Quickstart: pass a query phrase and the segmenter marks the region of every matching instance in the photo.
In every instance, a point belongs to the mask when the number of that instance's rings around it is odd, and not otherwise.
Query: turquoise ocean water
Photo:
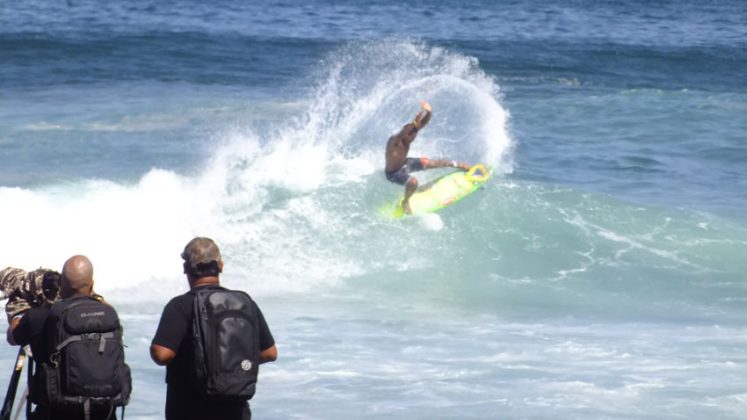
[[[262,367],[253,410],[256,419],[400,419],[571,418],[576,419],[747,418],[747,91],[747,6],[742,2],[626,2],[454,1],[282,2],[110,1],[69,0],[0,3],[0,266],[59,268],[69,255],[88,254],[96,268],[96,290],[116,305],[123,319],[135,389],[126,419],[162,419],[165,394],[164,371],[151,362],[147,350],[164,303],[187,290],[178,253],[195,234],[213,237],[223,248],[226,285],[247,290],[261,306],[277,340],[280,360]],[[422,99],[432,103],[435,117],[413,146],[412,154],[487,163],[496,167],[496,176],[481,192],[436,215],[399,221],[381,219],[375,211],[403,191],[383,178],[383,148],[387,138],[413,117]],[[0,345],[0,384],[7,384],[16,350]],[[442,172],[420,173],[425,181]]]

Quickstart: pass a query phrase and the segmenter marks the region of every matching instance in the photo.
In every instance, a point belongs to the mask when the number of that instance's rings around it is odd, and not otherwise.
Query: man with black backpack
[[[81,254],[66,260],[60,278],[60,301],[48,306],[33,307],[11,323],[8,338],[11,344],[25,345],[30,344],[37,370],[30,385],[30,400],[38,406],[32,415],[32,419],[116,419],[115,407],[123,407],[128,403],[131,390],[130,368],[124,363],[124,349],[122,328],[116,310],[93,295],[93,267],[89,259]]]
[[[181,255],[184,261],[183,268],[190,286],[190,292],[174,297],[164,308],[150,351],[152,359],[159,365],[166,365],[167,394],[165,411],[167,420],[215,419],[228,420],[248,420],[252,417],[247,401],[254,395],[259,364],[276,360],[277,351],[273,337],[259,307],[245,292],[220,287],[219,276],[223,269],[223,263],[218,246],[210,238],[198,237],[189,242]]]

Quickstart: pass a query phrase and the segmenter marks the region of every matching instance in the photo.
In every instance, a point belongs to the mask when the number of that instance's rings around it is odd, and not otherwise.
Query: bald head
[[[61,274],[60,295],[63,298],[67,298],[75,294],[85,295],[86,296],[91,295],[93,287],[93,267],[91,261],[86,257],[79,254],[68,259],[65,263]]]

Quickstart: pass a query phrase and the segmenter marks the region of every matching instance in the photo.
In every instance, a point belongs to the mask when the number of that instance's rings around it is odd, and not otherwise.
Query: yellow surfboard
[[[412,211],[411,215],[417,215],[436,212],[457,202],[476,191],[489,180],[492,174],[492,170],[487,168],[482,164],[476,164],[467,171],[451,172],[419,188],[410,198],[409,203]],[[381,208],[380,213],[385,216],[397,219],[407,216],[402,207],[402,197],[400,199]]]

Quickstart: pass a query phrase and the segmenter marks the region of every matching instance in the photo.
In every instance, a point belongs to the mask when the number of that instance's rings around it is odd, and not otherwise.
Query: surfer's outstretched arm
[[[421,109],[416,116],[412,124],[414,125],[417,130],[423,127],[428,124],[432,116],[432,108],[430,104],[425,101],[421,101]]]
[[[429,123],[432,116],[432,107],[427,102],[423,101],[421,103],[421,109],[412,121],[404,125],[399,133],[394,137],[407,141],[408,144],[414,140],[419,130]]]

